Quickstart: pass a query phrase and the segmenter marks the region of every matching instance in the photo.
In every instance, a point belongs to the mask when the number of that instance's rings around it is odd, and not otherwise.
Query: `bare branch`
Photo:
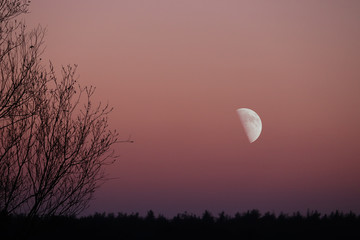
[[[51,63],[47,71],[43,66],[40,59],[45,31],[41,26],[27,33],[25,24],[16,20],[16,16],[27,12],[29,2],[18,0],[0,1],[0,159],[0,212],[7,214],[16,213],[24,213],[28,216],[68,215],[77,214],[86,208],[96,189],[105,179],[103,169],[105,165],[113,163],[116,157],[110,149],[113,144],[125,141],[118,141],[118,132],[109,130],[108,117],[112,110],[108,105],[94,104],[92,98],[95,91],[94,87],[81,87],[77,82],[76,75],[76,66],[69,66],[63,67],[61,77],[58,78]],[[124,142],[133,142],[130,137]]]

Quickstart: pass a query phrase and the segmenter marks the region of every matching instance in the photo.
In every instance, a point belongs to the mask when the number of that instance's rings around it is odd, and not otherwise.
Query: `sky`
[[[151,209],[157,214],[169,216],[184,212],[199,214],[206,209],[216,214],[223,211],[229,214],[255,209],[262,212],[289,213],[297,211],[318,210],[325,213],[335,210],[360,212],[360,74],[360,1],[311,0],[299,1],[274,0],[270,1],[208,0],[141,0],[115,0],[99,1],[91,0],[63,1],[32,0],[29,14],[23,16],[30,28],[39,24],[47,28],[43,58],[44,63],[50,60],[58,67],[69,64],[78,64],[79,82],[83,85],[93,85],[97,88],[94,100],[109,104],[115,108],[110,116],[110,128],[117,129],[124,140],[131,134],[134,143],[120,143],[113,147],[119,157],[116,163],[104,169],[111,179],[100,187],[85,214],[97,212],[145,213]],[[243,107],[253,109],[261,117],[263,128],[260,137],[253,143],[249,143],[235,109]]]

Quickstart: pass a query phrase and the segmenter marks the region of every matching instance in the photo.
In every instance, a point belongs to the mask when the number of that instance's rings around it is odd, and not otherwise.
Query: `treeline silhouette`
[[[1,223],[1,232],[0,239],[210,239],[335,239],[360,239],[360,216],[351,212],[347,213],[336,211],[329,214],[321,214],[317,211],[309,211],[304,216],[298,212],[291,215],[283,214],[276,215],[272,213],[261,214],[258,210],[254,210],[241,213],[237,213],[232,217],[223,212],[216,216],[207,211],[200,216],[185,212],[168,219],[161,215],[155,215],[153,211],[149,211],[146,216],[141,216],[137,213],[130,214],[120,213],[116,214],[97,213],[85,217],[63,216],[55,216],[42,218],[36,217],[30,219],[22,215],[2,216]]]

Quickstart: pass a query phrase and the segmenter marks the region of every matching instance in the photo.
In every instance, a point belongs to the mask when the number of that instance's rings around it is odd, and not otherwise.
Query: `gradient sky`
[[[77,64],[80,84],[97,86],[96,100],[110,103],[114,108],[110,121],[111,127],[116,128],[125,140],[132,133],[133,144],[119,144],[114,147],[121,158],[105,171],[113,179],[101,186],[86,213],[103,212],[139,212],[143,214],[150,209],[169,216],[186,211],[198,214],[207,209],[215,213],[224,211],[230,214],[255,208],[262,211],[287,212],[315,209],[325,212],[336,210],[360,212],[360,13],[360,1],[311,1],[275,1],[155,0],[151,1],[121,0],[97,1],[93,0],[61,1],[35,0],[31,2],[30,13],[24,17],[29,26],[41,25],[47,27],[45,61],[51,60],[55,65]],[[263,125],[262,134],[256,142],[249,144],[236,112],[239,107],[251,108],[260,115]]]

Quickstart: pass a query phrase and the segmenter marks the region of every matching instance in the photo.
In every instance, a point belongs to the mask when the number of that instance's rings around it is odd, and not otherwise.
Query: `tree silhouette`
[[[39,27],[27,33],[25,23],[17,21],[16,16],[27,12],[28,1],[11,0],[0,3],[0,144],[0,210],[2,214],[23,213],[30,217],[36,216],[65,215],[77,214],[86,208],[96,188],[104,178],[103,166],[114,162],[113,152],[109,152],[110,148],[117,140],[117,132],[108,130],[108,115],[111,111],[108,105],[94,104],[91,99],[95,91],[95,87],[81,87],[76,80],[76,66],[62,67],[62,76],[58,78],[52,65],[47,70],[41,63],[40,55],[45,31]]]
[[[43,42],[44,32],[40,27],[29,32],[26,32],[25,22],[16,20],[16,16],[28,12],[28,1],[20,0],[5,0],[0,2],[0,72],[1,76],[0,93],[0,119],[7,118],[14,114],[12,110],[28,103],[31,99],[30,92],[36,91],[39,86],[38,81],[39,66],[38,62],[41,51],[41,46]],[[22,115],[21,117],[27,117]]]
[[[25,23],[16,19],[17,16],[28,12],[28,1],[18,0],[0,1],[0,75],[1,79],[0,90],[0,209],[2,213],[10,213],[12,208],[16,208],[17,202],[20,202],[20,194],[23,190],[23,180],[20,175],[25,161],[18,156],[18,162],[15,161],[16,152],[13,150],[20,142],[25,141],[29,126],[28,119],[35,114],[36,108],[33,95],[44,87],[44,82],[41,75],[41,67],[39,63],[44,34],[44,30],[39,27],[26,33],[26,28]]]
[[[221,213],[218,217],[214,217],[208,210],[200,216],[186,213],[178,214],[172,218],[166,218],[161,215],[156,215],[151,209],[147,215],[142,217],[137,213],[128,214],[124,213],[113,214],[97,213],[93,215],[80,217],[68,216],[61,216],[41,217],[32,219],[33,226],[32,231],[25,235],[21,230],[26,224],[27,218],[22,215],[9,216],[10,221],[7,222],[7,228],[3,228],[4,224],[0,224],[1,237],[5,239],[102,239],[214,239],[337,239],[359,239],[360,216],[352,212],[346,213],[334,212],[329,215],[322,215],[315,211],[302,216],[298,211],[292,215],[268,213],[262,215],[256,210],[243,213],[237,213],[234,217]]]

